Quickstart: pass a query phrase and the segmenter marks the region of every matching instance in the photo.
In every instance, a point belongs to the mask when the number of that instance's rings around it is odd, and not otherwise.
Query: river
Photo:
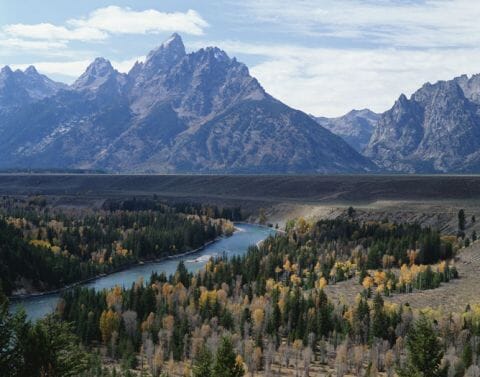
[[[275,232],[273,229],[250,224],[235,224],[237,230],[232,236],[225,238],[221,238],[195,253],[184,256],[173,257],[159,262],[148,263],[135,265],[125,270],[118,272],[96,279],[82,285],[99,290],[108,289],[117,285],[129,288],[139,277],[143,277],[145,280],[149,279],[152,272],[164,272],[169,275],[175,272],[178,264],[182,259],[189,271],[195,272],[202,268],[211,257],[218,256],[224,254],[229,257],[236,255],[241,255],[245,253],[250,245],[254,245],[263,240]],[[38,319],[55,310],[56,305],[59,297],[59,292],[46,295],[32,297],[19,300],[13,300],[11,306],[13,311],[18,310],[21,306],[25,309],[29,319],[34,320]]]

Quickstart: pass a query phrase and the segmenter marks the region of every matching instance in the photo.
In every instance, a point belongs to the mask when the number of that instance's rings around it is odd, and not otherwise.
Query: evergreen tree
[[[226,337],[223,337],[219,348],[217,352],[215,363],[213,367],[213,377],[243,377],[245,372],[243,366],[237,361],[235,353],[230,338]]]
[[[367,300],[362,297],[359,301],[356,309],[354,318],[355,324],[355,332],[357,336],[359,341],[365,345],[368,341],[369,337],[370,321],[370,311],[369,306]]]
[[[470,340],[469,339],[464,347],[462,354],[462,360],[465,367],[465,368],[469,368],[472,364],[473,358],[473,351]]]
[[[60,321],[55,316],[51,315],[35,324],[31,330],[27,340],[25,338],[25,348],[26,372],[24,375],[32,377],[41,376],[66,377],[72,377],[77,376],[87,369],[87,355],[78,345],[78,340],[71,330],[71,326],[64,322]]]
[[[8,301],[2,291],[0,285],[0,370],[3,376],[8,377],[12,376],[13,377],[19,375],[23,362],[23,356],[21,352],[20,340],[16,331],[16,323],[18,318],[14,318],[8,311]]]
[[[387,330],[386,332],[388,326],[387,317],[384,310],[384,303],[383,299],[379,293],[377,293],[374,299],[373,304],[373,308],[372,331],[372,336],[378,338],[383,338],[387,336]]]
[[[193,377],[210,377],[212,374],[213,357],[211,353],[208,348],[204,345],[198,354],[195,358],[193,364]]]
[[[443,374],[440,369],[440,365],[443,355],[440,344],[429,320],[423,315],[421,315],[409,332],[407,340],[408,359],[405,367],[398,370],[399,377],[410,377],[414,376],[429,377],[439,377]]]
[[[463,209],[460,209],[458,213],[458,228],[461,232],[462,231],[465,229],[465,213]]]

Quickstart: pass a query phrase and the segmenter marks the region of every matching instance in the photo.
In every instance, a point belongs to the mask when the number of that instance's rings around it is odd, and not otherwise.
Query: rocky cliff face
[[[346,114],[340,117],[335,118],[317,117],[313,117],[317,122],[325,128],[344,139],[349,145],[359,152],[362,153],[365,148],[368,144],[380,117],[380,114],[375,113],[366,108],[362,110],[353,110]]]
[[[33,66],[28,67],[25,71],[17,70],[13,71],[10,67],[6,66],[0,70],[0,112],[12,110],[25,104],[40,100],[55,94],[60,90],[68,87],[66,85],[52,81],[47,77],[38,73]]]
[[[119,73],[103,58],[96,59],[78,79],[69,87],[56,84],[42,76],[43,85],[30,86],[23,82],[12,82],[3,77],[13,74],[26,76],[32,70],[11,72],[5,67],[0,77],[0,108],[9,106],[10,111],[0,118],[0,168],[90,168],[126,172],[253,172],[258,173],[295,172],[362,172],[376,170],[375,165],[350,147],[339,137],[320,126],[304,113],[290,108],[267,94],[257,80],[250,75],[247,67],[216,47],[209,47],[188,54],[179,35],[175,34],[158,48],[151,52],[144,63],[136,63],[127,75]]]
[[[380,166],[391,171],[408,172],[480,172],[480,109],[479,99],[480,93],[479,76],[474,76],[469,79],[465,76],[449,81],[441,81],[434,84],[426,84],[408,99],[402,94],[393,107],[382,115],[365,151],[366,156],[370,157]]]

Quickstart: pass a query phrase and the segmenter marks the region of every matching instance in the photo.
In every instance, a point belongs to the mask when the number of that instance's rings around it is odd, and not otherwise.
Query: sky
[[[353,109],[368,108],[379,113],[389,109],[401,93],[410,95],[427,81],[447,80],[460,75],[480,73],[480,1],[468,0],[218,0],[141,0],[129,1],[79,0],[75,1],[57,0],[0,0],[0,66],[8,65],[19,70],[33,64],[41,72],[56,80],[72,83],[96,56],[106,57],[120,72],[127,72],[136,60],[143,60],[150,50],[158,46],[174,32],[181,34],[188,52],[207,46],[217,46],[246,64],[267,91],[290,106],[318,116],[339,116]]]

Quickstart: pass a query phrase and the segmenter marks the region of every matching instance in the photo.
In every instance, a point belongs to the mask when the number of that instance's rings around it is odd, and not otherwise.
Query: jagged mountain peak
[[[35,75],[35,76],[40,74],[38,72],[36,69],[33,65],[31,65],[27,67],[24,72],[25,74],[30,76]]]
[[[208,46],[210,47],[202,48],[195,53],[195,54],[219,61],[225,62],[229,62],[233,60],[229,58],[229,57],[225,51],[217,47],[212,46]]]
[[[110,61],[106,59],[101,57],[97,57],[87,68],[84,74],[86,74],[96,76],[105,76],[115,71]]]
[[[146,62],[153,59],[158,56],[167,54],[170,55],[184,56],[186,53],[185,47],[182,40],[178,35],[178,38],[174,37],[169,39],[156,48],[155,48],[148,53],[146,60]]]
[[[455,78],[454,81],[460,86],[464,93],[465,97],[474,102],[475,103],[480,105],[480,74],[475,74],[470,77],[463,75]]]
[[[110,61],[102,57],[98,57],[90,64],[82,75],[73,83],[71,87],[76,90],[81,90],[96,91],[107,83],[111,82],[115,85],[118,84],[123,85],[125,80],[126,75],[120,73],[114,69]]]
[[[226,52],[217,47],[208,47],[186,54],[181,39],[178,35],[174,35],[157,49],[150,53],[145,63],[136,63],[128,75],[128,81],[133,110],[138,114],[144,114],[159,103],[169,102],[174,109],[181,113],[199,121],[204,121],[206,117],[212,117],[220,111],[224,111],[235,103],[248,99],[255,100],[265,98],[265,92],[256,79],[250,76],[248,69],[245,65],[229,57]]]
[[[3,69],[0,70],[0,74],[3,76],[7,76],[13,73],[13,72],[10,66],[7,65],[1,68]]]
[[[180,60],[186,55],[185,47],[182,39],[179,34],[175,33],[157,48],[149,52],[144,64],[144,70],[149,71],[150,74],[167,70]]]
[[[168,39],[163,42],[161,46],[166,49],[172,49],[181,50],[185,51],[185,47],[183,41],[181,37],[178,33],[174,32]]]
[[[403,93],[402,92],[396,102],[397,103],[401,104],[403,103],[407,103],[408,101],[408,100],[407,96]]]
[[[256,79],[250,75],[247,67],[217,47],[208,47],[187,54],[181,36],[174,34],[148,55],[144,63],[137,62],[127,75],[117,72],[108,60],[101,58],[95,59],[67,92],[62,92],[50,99],[33,103],[22,99],[16,85],[6,95],[19,94],[17,103],[21,103],[25,109],[12,111],[10,117],[0,118],[0,167],[16,166],[96,168],[112,171],[135,172],[265,172],[363,172],[376,170],[375,165],[350,147],[343,140],[317,124],[305,114],[286,105],[268,95]],[[1,140],[9,140],[8,145],[2,145]]]
[[[380,166],[392,170],[404,172],[480,172],[480,166],[480,81],[478,75],[470,77],[463,75],[450,80],[443,80],[433,83],[426,83],[408,99],[403,95],[397,100],[392,108],[383,114],[365,152],[370,157]]]
[[[23,71],[19,69],[13,70],[8,66],[4,66],[0,72],[0,109],[5,109],[12,106],[15,107],[22,104],[42,99],[56,94],[59,90],[68,87],[64,84],[51,80],[46,76],[39,73],[34,66],[30,66]]]

